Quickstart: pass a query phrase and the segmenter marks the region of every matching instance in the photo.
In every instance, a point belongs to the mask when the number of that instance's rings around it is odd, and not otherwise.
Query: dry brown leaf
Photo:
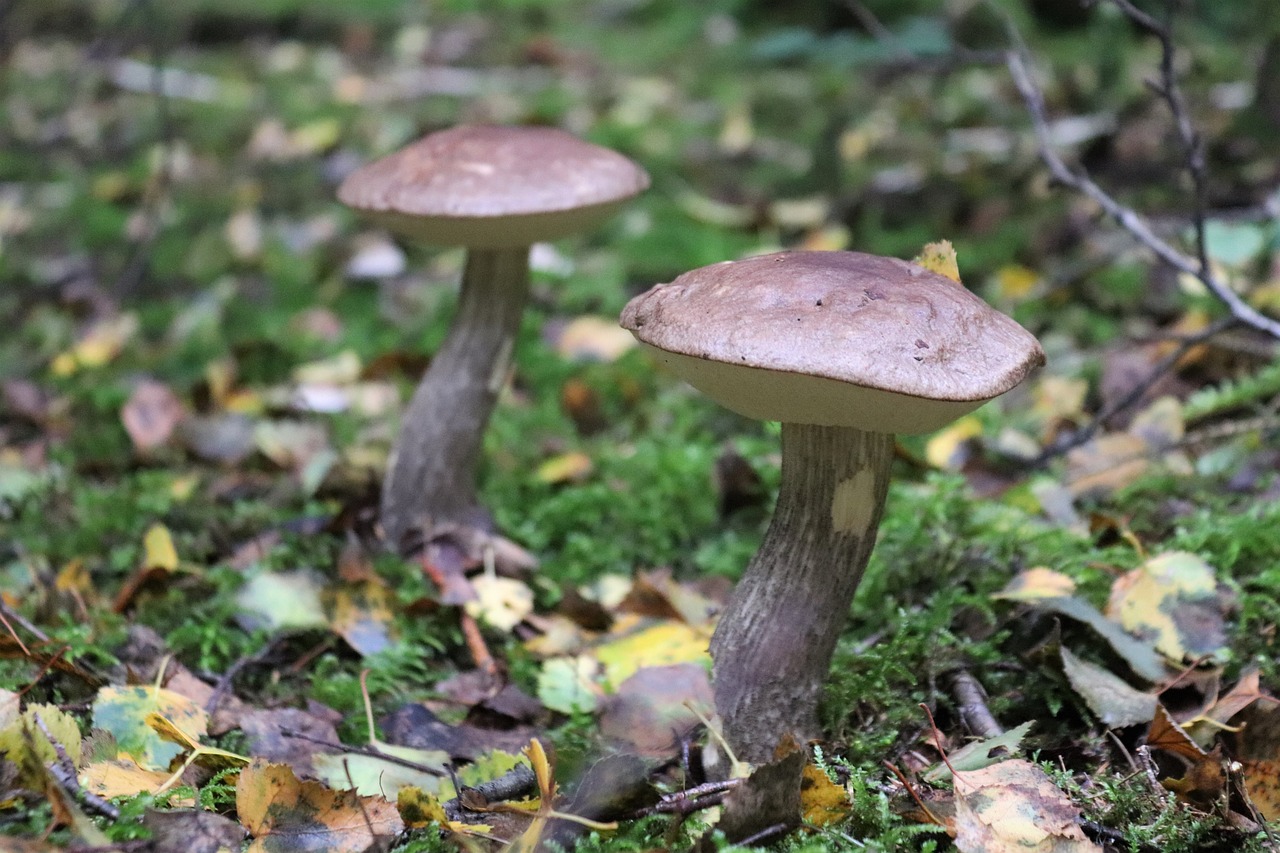
[[[121,410],[121,421],[135,449],[141,453],[147,453],[167,443],[173,435],[185,412],[179,399],[169,386],[159,381],[148,379],[137,384]]]
[[[1155,716],[1146,736],[1146,742],[1149,747],[1172,753],[1194,762],[1202,760],[1207,754],[1172,718],[1165,707],[1161,705],[1156,708]]]
[[[241,823],[254,838],[249,850],[256,853],[285,849],[361,853],[382,839],[390,839],[404,830],[404,824],[394,804],[381,797],[361,797],[353,792],[335,791],[318,782],[299,780],[289,767],[256,759],[238,775],[235,806]]]

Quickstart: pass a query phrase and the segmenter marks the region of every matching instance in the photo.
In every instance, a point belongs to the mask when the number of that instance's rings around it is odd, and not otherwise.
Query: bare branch
[[[1193,259],[1157,235],[1143,216],[1120,203],[1083,171],[1069,167],[1052,144],[1043,95],[1032,75],[1026,50],[1016,32],[1012,32],[1017,47],[1006,54],[1006,63],[1013,80],[1029,111],[1042,160],[1058,182],[1092,200],[1136,239],[1166,264],[1201,281],[1212,294],[1227,307],[1234,318],[1242,323],[1280,339],[1280,321],[1266,316],[1249,305],[1214,273],[1206,258],[1203,237],[1203,189],[1197,189],[1198,247],[1200,259]],[[1183,108],[1179,107],[1181,119],[1187,122],[1189,137],[1182,136],[1190,151],[1199,151],[1201,146]],[[1198,157],[1189,157],[1189,167],[1194,181],[1203,182],[1203,155]],[[1172,94],[1173,99],[1181,104],[1181,94]]]

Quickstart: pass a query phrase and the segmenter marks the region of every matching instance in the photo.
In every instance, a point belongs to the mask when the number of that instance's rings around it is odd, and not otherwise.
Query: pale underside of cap
[[[726,407],[752,418],[905,433],[931,432],[1014,387],[1045,358],[1033,335],[955,282],[904,261],[851,252],[786,252],[702,267],[634,298],[620,320],[668,368]]]
[[[592,227],[650,184],[644,169],[619,153],[587,142],[554,127],[461,126],[429,135],[405,148],[354,171],[338,189],[339,200],[402,236],[433,244],[478,247],[513,247],[554,239]]]

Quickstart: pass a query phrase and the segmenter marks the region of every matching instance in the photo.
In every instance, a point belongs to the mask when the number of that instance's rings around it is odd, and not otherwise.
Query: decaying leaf
[[[1116,622],[1109,620],[1091,604],[1074,596],[1041,597],[1029,590],[1020,593],[1016,591],[1011,595],[1008,591],[997,594],[995,598],[1008,598],[1025,601],[1036,608],[1059,614],[1088,625],[1106,640],[1111,647],[1133,670],[1135,674],[1152,683],[1162,682],[1169,674],[1169,669],[1163,658],[1150,643],[1129,634]]]
[[[322,598],[323,581],[318,574],[308,570],[301,569],[287,572],[263,572],[255,575],[237,592],[236,601],[246,618],[274,629],[327,627],[329,623],[325,615]]]
[[[0,730],[0,754],[18,767],[20,779],[27,788],[38,790],[43,786],[44,766],[58,759],[57,750],[37,722],[37,716],[52,736],[54,741],[64,749],[73,762],[79,762],[81,747],[80,729],[74,718],[54,705],[36,703],[30,705],[19,715],[15,713],[16,702],[4,704],[11,709],[6,715],[11,719]]]
[[[667,621],[645,627],[598,646],[595,650],[595,656],[605,668],[605,686],[614,688],[641,668],[691,662],[709,662],[708,647],[710,632],[704,629],[696,629],[682,622]],[[620,619],[618,627],[623,628],[624,620]]]
[[[293,851],[332,851],[336,853],[361,853],[380,840],[392,838],[403,831],[404,825],[394,804],[381,797],[363,797],[353,792],[333,790],[319,782],[299,780],[288,766],[256,760],[240,772],[236,787],[236,809],[241,823],[254,838],[248,850],[257,853],[287,849]]]
[[[329,597],[329,619],[332,630],[344,639],[359,654],[366,657],[387,649],[392,643],[394,618],[389,593],[383,584],[371,581],[348,583],[332,591]]]
[[[851,803],[846,790],[832,781],[822,769],[812,764],[805,764],[802,774],[800,799],[803,819],[805,823],[821,826],[837,823],[847,817],[851,809]]]
[[[1070,596],[1075,592],[1076,584],[1070,577],[1046,567],[1035,567],[1019,573],[997,594],[992,598],[1025,602]]]
[[[636,340],[630,333],[620,327],[614,318],[586,315],[578,317],[567,323],[561,331],[555,344],[558,352],[564,357],[576,360],[612,362],[636,346]]]
[[[150,770],[168,770],[170,763],[185,751],[183,746],[166,740],[149,724],[148,719],[153,713],[164,717],[176,728],[197,740],[206,734],[208,721],[205,711],[186,697],[164,688],[140,686],[110,687],[100,689],[93,705],[93,725],[109,732],[115,737],[121,757],[127,756],[135,760],[142,768]]]
[[[713,713],[714,700],[706,667],[696,664],[687,663],[667,666],[642,668],[620,684],[615,694],[605,698],[599,723],[601,733],[606,737],[623,742],[639,755],[662,758],[675,754],[678,740],[686,736],[699,722],[698,708],[706,717]]]
[[[1029,853],[1102,853],[1103,848],[1088,839],[1080,828],[1080,811],[1037,765],[1021,759],[1011,759],[983,769],[955,774],[956,808],[956,848],[963,853]]]
[[[1130,633],[1149,641],[1170,660],[1180,664],[1188,661],[1209,659],[1224,660],[1228,653],[1223,613],[1229,608],[1226,594],[1217,584],[1212,567],[1197,555],[1185,552],[1170,552],[1153,557],[1115,581],[1106,611],[1107,616],[1120,624]]]

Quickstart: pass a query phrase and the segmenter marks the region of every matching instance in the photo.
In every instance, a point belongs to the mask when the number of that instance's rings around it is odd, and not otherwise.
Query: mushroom
[[[389,460],[382,493],[381,520],[387,542],[402,547],[407,533],[445,523],[472,524],[483,516],[476,497],[476,470],[484,430],[508,370],[528,291],[529,249],[534,242],[556,239],[593,226],[649,185],[647,173],[626,157],[553,128],[472,125],[430,134],[405,148],[356,170],[339,186],[338,199],[369,219],[404,237],[436,245],[461,245],[468,249],[457,311],[445,340],[414,393]]]
[[[817,703],[839,633],[873,546],[886,495],[896,433],[925,433],[939,428],[1014,387],[1045,358],[1033,335],[950,279],[901,260],[851,252],[802,251],[777,253],[698,268],[632,299],[620,319],[658,362],[726,407],[750,418],[781,421],[781,483],[774,518],[717,625],[711,644],[715,698],[727,740],[739,758],[758,763],[768,760],[785,732],[805,739],[817,735]]]

